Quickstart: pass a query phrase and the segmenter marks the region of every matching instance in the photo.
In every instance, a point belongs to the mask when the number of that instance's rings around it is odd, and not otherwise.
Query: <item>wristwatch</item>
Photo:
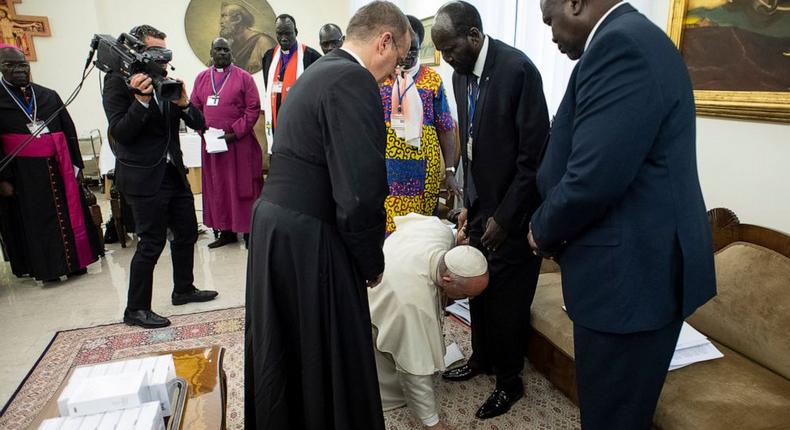
[[[456,172],[456,168],[453,166],[449,166],[451,167],[447,167],[446,170],[447,171],[451,172],[453,174],[457,173]]]

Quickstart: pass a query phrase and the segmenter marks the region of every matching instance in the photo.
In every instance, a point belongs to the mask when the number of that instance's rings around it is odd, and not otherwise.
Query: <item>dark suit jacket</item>
[[[267,80],[273,57],[274,47],[266,51],[262,59],[262,69],[264,85],[268,86]],[[321,58],[321,54],[312,48],[305,46],[305,54],[303,58],[303,65],[306,70],[312,63]]]
[[[659,329],[671,321],[687,316],[716,293],[711,235],[698,177],[695,141],[695,106],[690,78],[680,54],[665,33],[629,5],[623,5],[606,18],[576,66],[564,98],[554,120],[550,142],[538,175],[538,186],[545,200],[532,219],[533,234],[540,248],[558,251],[565,301],[569,315],[578,325],[604,332],[625,333]]]
[[[205,129],[204,117],[199,110],[191,106],[186,110],[182,110],[167,100],[162,103],[163,109],[152,99],[147,109],[134,98],[122,77],[111,72],[104,77],[103,105],[109,124],[109,133],[114,143],[114,152],[116,156],[115,181],[117,187],[124,194],[147,196],[155,194],[161,185],[166,169],[168,153],[173,165],[179,170],[186,186],[188,186],[179,137],[179,127],[181,118],[188,127],[195,129]]]
[[[465,198],[465,206],[470,209],[469,220],[479,224],[470,228],[485,228],[485,221],[491,216],[508,232],[508,236],[523,241],[528,231],[528,220],[541,201],[534,183],[541,153],[546,142],[549,129],[548,113],[539,72],[524,53],[501,42],[489,37],[489,48],[480,82],[480,88],[474,119],[473,161],[471,167],[467,155],[467,147],[469,127],[468,108],[468,82],[474,77],[453,73],[453,84],[458,110],[462,160],[468,189],[469,175],[473,176],[478,196],[478,203],[474,206]]]

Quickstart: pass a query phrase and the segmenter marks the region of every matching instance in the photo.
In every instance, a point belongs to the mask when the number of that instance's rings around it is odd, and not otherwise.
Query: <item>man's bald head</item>
[[[322,26],[319,32],[319,40],[321,48],[324,54],[326,54],[337,48],[341,47],[345,39],[345,38],[340,27],[335,24],[329,23]]]
[[[225,38],[219,37],[214,39],[211,46],[210,55],[215,66],[219,68],[224,68],[228,66],[232,63],[232,52],[230,42]]]
[[[16,47],[4,47],[0,49],[0,71],[4,80],[17,87],[27,87],[30,83],[30,67],[28,62],[25,57],[24,53]]]
[[[541,0],[540,4],[543,22],[552,28],[552,39],[562,53],[567,55],[572,61],[580,58],[584,51],[588,36],[600,18],[618,2],[617,0],[597,0],[577,1],[555,0]]]
[[[452,1],[442,6],[437,13],[434,25],[431,32],[431,36],[435,46],[442,54],[444,60],[453,67],[457,73],[467,75],[471,73],[484,42],[483,24],[478,11],[473,5],[464,1]]]

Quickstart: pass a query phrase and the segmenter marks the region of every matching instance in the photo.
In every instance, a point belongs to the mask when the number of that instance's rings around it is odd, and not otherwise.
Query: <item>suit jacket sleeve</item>
[[[532,218],[533,234],[539,246],[545,249],[556,249],[579,234],[598,220],[624,196],[642,167],[656,137],[662,120],[663,100],[644,53],[628,35],[614,32],[602,35],[579,65],[576,87],[576,109],[571,149],[565,173],[559,183],[548,191],[544,202]]]
[[[190,104],[187,109],[182,109],[173,103],[173,109],[178,110],[178,115],[184,122],[186,126],[195,130],[202,131],[207,129],[204,117],[200,109],[199,109],[194,105]]]
[[[262,69],[263,79],[265,90],[268,86],[267,78],[268,79],[269,70],[271,65],[273,54],[273,49],[269,49],[264,55],[262,59]]]
[[[384,271],[383,246],[386,216],[384,209],[384,201],[388,193],[386,169],[384,156],[386,137],[382,108],[378,88],[369,73],[361,68],[340,79],[328,92],[321,104],[326,157],[332,188],[333,198],[336,204],[336,218],[338,231],[354,259],[357,267],[366,280],[373,280]]]
[[[517,125],[516,135],[518,148],[516,162],[516,173],[504,197],[500,203],[494,215],[494,220],[507,231],[514,232],[519,229],[525,219],[537,205],[539,198],[536,185],[536,178],[540,155],[547,138],[549,130],[548,111],[542,87],[541,77],[537,69],[529,63],[525,63],[522,75],[522,84],[515,114]]]
[[[71,117],[66,108],[64,108],[59,114],[59,120],[61,129],[65,135],[67,140],[72,164],[80,169],[84,169],[84,164],[79,146],[79,141],[76,128]],[[63,103],[59,95],[55,94],[58,106],[63,106]]]
[[[118,75],[111,73],[105,76],[104,89],[102,96],[104,109],[109,123],[109,131],[115,140],[128,145],[134,142],[150,119],[149,109],[144,106],[131,96],[125,81]]]

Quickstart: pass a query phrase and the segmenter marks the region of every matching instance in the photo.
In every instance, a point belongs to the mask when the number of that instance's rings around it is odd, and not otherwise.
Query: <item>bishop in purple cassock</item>
[[[203,113],[208,129],[204,134],[202,153],[203,224],[221,232],[217,240],[209,244],[208,248],[217,248],[237,241],[237,233],[243,233],[246,239],[250,230],[251,210],[262,189],[262,152],[253,130],[260,113],[260,98],[256,84],[248,72],[232,64],[232,54],[229,42],[223,38],[218,38],[213,41],[211,49],[212,66],[197,76],[190,101]]]

